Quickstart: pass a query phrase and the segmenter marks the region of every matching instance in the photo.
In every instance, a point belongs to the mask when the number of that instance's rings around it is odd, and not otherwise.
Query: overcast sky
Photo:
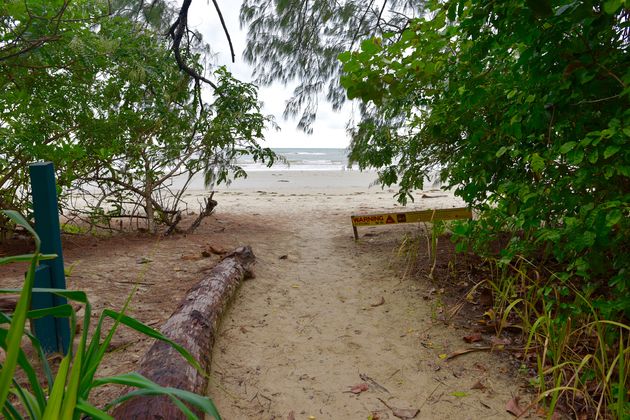
[[[259,92],[259,98],[264,103],[263,113],[273,115],[281,131],[269,130],[265,133],[266,140],[263,145],[268,147],[343,148],[348,146],[349,140],[345,131],[345,126],[350,114],[350,106],[346,106],[341,112],[334,112],[328,103],[324,100],[320,100],[319,110],[312,135],[308,135],[296,128],[297,119],[284,120],[282,116],[286,100],[291,96],[292,86],[284,86],[279,83],[268,87],[260,87]],[[194,0],[189,11],[189,26],[200,31],[216,54],[216,64],[225,64],[236,77],[243,81],[252,82],[251,67],[243,60],[242,55],[245,46],[247,28],[240,29],[239,12],[241,2],[237,0],[217,0],[229,30],[236,55],[236,63],[232,64],[230,56],[229,46],[217,15],[212,4],[209,0]]]

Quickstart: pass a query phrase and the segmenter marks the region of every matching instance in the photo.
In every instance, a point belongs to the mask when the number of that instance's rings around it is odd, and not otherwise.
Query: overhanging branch
[[[183,2],[176,20],[170,28],[168,33],[173,41],[173,46],[172,46],[175,58],[179,68],[191,77],[197,82],[201,81],[210,85],[213,89],[217,90],[217,85],[202,75],[186,63],[181,54],[181,44],[183,36],[187,30],[187,19],[188,13],[192,0],[183,0]]]

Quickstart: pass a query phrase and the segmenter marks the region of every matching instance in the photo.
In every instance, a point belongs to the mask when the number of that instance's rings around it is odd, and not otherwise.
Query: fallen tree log
[[[163,334],[184,347],[199,361],[205,372],[209,372],[212,348],[215,340],[216,329],[222,313],[241,281],[252,276],[251,271],[255,258],[250,246],[238,248],[224,257],[217,265],[207,272],[205,278],[187,292],[186,296],[160,330]],[[201,394],[205,393],[209,379],[187,363],[184,358],[169,345],[157,340],[140,361],[137,372],[163,386],[173,387]],[[114,409],[113,416],[117,419],[182,419],[186,418],[168,397],[142,397],[132,398]]]

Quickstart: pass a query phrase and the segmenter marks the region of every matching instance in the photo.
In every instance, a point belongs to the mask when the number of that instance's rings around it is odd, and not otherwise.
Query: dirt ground
[[[128,312],[157,329],[186,293],[220,257],[209,250],[228,250],[243,244],[251,245],[257,257],[254,279],[248,280],[239,289],[222,322],[212,357],[211,383],[208,392],[225,419],[393,419],[419,410],[418,419],[510,419],[505,406],[514,396],[525,394],[513,363],[505,352],[476,351],[447,360],[455,351],[475,347],[462,339],[471,334],[473,320],[445,319],[444,315],[461,296],[443,296],[441,280],[405,276],[405,260],[396,254],[404,235],[418,233],[419,226],[405,225],[360,229],[360,241],[354,241],[348,215],[394,208],[390,192],[284,193],[254,192],[226,192],[215,196],[220,205],[193,235],[158,238],[136,234],[105,238],[77,236],[64,237],[65,262],[71,271],[67,287],[87,291],[98,315],[100,308],[120,308],[136,283],[138,287]],[[116,336],[99,375],[131,371],[151,342],[123,328]],[[24,266],[2,267],[0,279],[5,286],[19,285]],[[108,401],[120,391],[113,388],[94,392],[95,401]],[[424,209],[434,204],[428,198],[416,206]],[[449,262],[437,259],[446,268]]]

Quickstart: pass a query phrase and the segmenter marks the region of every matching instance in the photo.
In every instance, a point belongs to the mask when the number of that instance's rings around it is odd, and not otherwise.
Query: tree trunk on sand
[[[250,246],[238,248],[229,254],[218,264],[207,273],[205,278],[187,292],[186,296],[161,329],[163,334],[184,347],[198,360],[205,371],[209,373],[212,349],[215,339],[216,329],[221,315],[241,281],[252,276],[251,271],[255,258]],[[161,385],[182,389],[204,395],[208,384],[208,379],[187,363],[184,358],[166,343],[157,340],[140,361],[137,372]],[[113,416],[117,419],[186,419],[179,409],[166,397],[135,397],[125,402],[114,410]],[[200,417],[201,413],[195,412]]]

